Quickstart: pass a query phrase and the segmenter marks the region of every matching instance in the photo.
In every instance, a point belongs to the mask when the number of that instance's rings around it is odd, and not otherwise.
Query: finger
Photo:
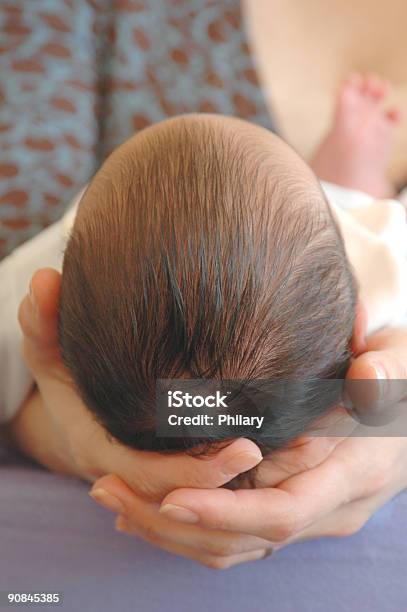
[[[399,491],[386,489],[378,494],[349,503],[345,504],[312,525],[308,528],[283,543],[274,545],[275,550],[296,542],[325,537],[345,537],[353,535],[363,528],[372,515],[385,503]],[[400,486],[400,490],[403,488],[404,484]]]
[[[290,478],[277,488],[232,491],[224,489],[212,491],[203,491],[188,489],[180,489],[172,492],[163,501],[159,511],[178,521],[181,517],[180,508],[192,512],[201,525],[210,528],[240,532],[258,536],[270,541],[281,541],[298,533],[351,498],[352,493],[351,489],[353,480],[349,478],[346,464],[336,460],[332,456],[317,468]]]
[[[386,398],[389,403],[404,399],[404,385],[390,384],[386,385],[386,381],[404,381],[407,377],[407,330],[403,328],[387,328],[369,337],[367,343],[367,351],[358,357],[352,364],[348,371],[346,387],[349,394],[357,407],[364,408],[364,393],[356,394],[361,386],[356,384],[347,385],[349,381],[368,380],[376,380],[381,383],[376,386],[370,383],[366,387],[367,399],[366,406],[378,400],[380,393]]]
[[[26,308],[20,319],[20,325],[24,334],[30,338],[40,343],[44,341],[47,345],[51,339],[54,342],[57,337],[57,330],[55,324],[57,320],[59,295],[61,279],[61,274],[57,271],[51,268],[44,268],[36,271],[32,277],[27,297],[29,298]],[[49,332],[47,335],[45,331]]]
[[[368,315],[367,310],[363,302],[359,299],[356,306],[356,312],[353,333],[351,345],[353,355],[358,355],[366,350],[366,338],[368,326]]]
[[[398,493],[405,488],[405,479],[403,470],[399,471],[383,466],[383,457],[388,456],[390,446],[393,457],[391,461],[392,465],[402,465],[406,445],[404,438],[381,439],[379,448],[376,440],[372,438],[365,443],[370,447],[367,456],[372,470],[366,470],[364,481],[366,489],[359,491],[359,495],[354,500],[344,504],[292,537],[281,543],[273,546],[275,550],[295,542],[324,537],[344,537],[352,535],[360,530],[377,510]],[[373,461],[376,456],[376,465]],[[362,453],[366,454],[366,448]]]
[[[18,313],[18,317],[24,340],[24,346],[28,352],[29,366],[37,369],[42,366],[49,366],[51,361],[59,360],[57,321],[61,274],[55,270],[48,267],[37,271],[32,277],[29,294],[21,301]]]
[[[270,549],[261,549],[245,553],[242,553],[229,556],[220,556],[203,553],[195,548],[168,540],[164,538],[159,538],[153,544],[161,549],[176,555],[194,560],[207,567],[213,569],[228,569],[232,566],[251,561],[263,559],[270,555]],[[115,525],[117,530],[130,535],[136,535],[144,539],[124,517],[118,517]]]
[[[368,338],[366,350],[369,352],[387,352],[383,361],[383,365],[387,371],[387,378],[403,378],[407,377],[407,327],[388,327],[372,335]],[[393,359],[388,359],[388,352],[392,355]],[[381,364],[381,359],[377,361]],[[386,363],[388,360],[389,364]]]
[[[266,455],[263,460],[250,475],[251,486],[247,488],[258,488],[273,487],[292,476],[314,468],[326,460],[336,447],[344,439],[338,436],[324,436],[302,436],[294,440],[286,447]]]
[[[285,447],[266,455],[261,463],[249,474],[247,479],[239,478],[239,488],[256,488],[273,487],[292,476],[299,474],[317,467],[331,455],[338,445],[358,427],[358,423],[341,405],[315,421],[310,429],[306,434],[295,439]]]
[[[371,351],[360,355],[350,366],[345,383],[345,392],[349,402],[348,406],[353,412],[358,420],[367,425],[378,425],[388,423],[399,417],[404,409],[401,401],[407,399],[406,363],[393,351],[385,349]]]
[[[165,456],[159,453],[143,451],[134,451],[132,455],[137,454],[137,464],[134,460],[126,447],[119,445],[113,448],[111,459],[112,471],[120,474],[130,486],[137,483],[137,491],[141,490],[147,499],[157,499],[157,491],[160,495],[160,500],[169,492],[182,486],[204,488],[215,488],[221,486],[234,478],[239,474],[247,471],[259,464],[263,459],[260,449],[248,439],[240,438],[216,452],[212,452],[208,455],[196,456],[180,453]],[[135,466],[138,466],[135,474]]]
[[[309,527],[283,542],[276,544],[274,548],[276,551],[289,545],[298,542],[326,537],[332,537],[336,538],[349,536],[354,534],[362,528],[369,518],[365,512],[361,512],[358,507],[351,504],[345,504],[319,521],[317,521]]]
[[[101,505],[114,512],[118,512],[126,521],[131,532],[154,544],[165,539],[169,543],[178,544],[188,547],[209,555],[222,556],[230,556],[270,548],[271,543],[263,539],[252,536],[214,530],[208,530],[196,525],[176,523],[165,516],[158,513],[158,505],[141,499],[120,479],[113,474],[100,478],[94,485],[90,493],[91,497]]]

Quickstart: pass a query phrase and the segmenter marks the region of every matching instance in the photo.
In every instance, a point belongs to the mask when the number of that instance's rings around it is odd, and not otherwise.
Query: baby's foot
[[[395,195],[395,189],[386,176],[394,137],[395,127],[400,121],[401,115],[398,108],[383,110],[383,104],[389,93],[389,84],[373,75],[363,77],[358,74],[352,74],[343,84],[338,95],[332,128],[314,156],[311,166],[319,178],[346,187],[366,192],[378,198],[391,197]]]

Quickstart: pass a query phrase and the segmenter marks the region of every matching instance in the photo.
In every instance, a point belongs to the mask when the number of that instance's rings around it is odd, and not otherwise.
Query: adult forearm
[[[51,418],[44,405],[39,389],[35,388],[27,398],[17,414],[3,429],[4,436],[12,446],[50,470],[73,475],[79,475],[75,463],[71,461],[56,433]]]

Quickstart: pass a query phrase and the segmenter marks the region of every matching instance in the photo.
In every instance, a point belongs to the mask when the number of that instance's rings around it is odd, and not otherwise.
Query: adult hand
[[[238,440],[209,461],[181,456],[171,457],[130,450],[108,439],[79,399],[68,374],[60,363],[56,330],[59,276],[55,271],[45,270],[34,275],[32,286],[34,303],[25,298],[20,308],[20,321],[25,335],[24,354],[40,389],[47,420],[62,452],[64,468],[92,480],[104,473],[115,472],[119,476],[106,476],[93,486],[94,497],[103,505],[119,513],[118,528],[138,534],[161,547],[198,560],[207,565],[221,568],[264,556],[270,546],[279,547],[296,539],[326,535],[342,535],[355,531],[377,507],[406,485],[406,476],[400,456],[405,453],[404,439],[371,438],[342,440],[304,439],[261,464],[257,476],[264,489],[252,491],[212,490],[237,474],[253,467],[259,460],[258,448],[245,440]],[[349,373],[350,378],[374,378],[379,368],[379,378],[406,378],[407,348],[406,330],[387,330],[370,339],[366,352],[355,361]],[[226,469],[223,462],[230,459],[231,448],[238,455],[249,452],[250,460],[245,455],[239,470]],[[158,511],[158,501],[167,491],[186,484],[194,487],[205,486],[209,490],[179,489],[169,494]],[[140,475],[136,458],[140,458]]]
[[[322,462],[304,472],[288,477],[276,487],[259,489],[252,491],[207,491],[180,490],[169,494],[162,504],[162,510],[168,504],[184,508],[196,514],[201,524],[211,528],[219,528],[251,534],[278,543],[277,548],[298,539],[313,537],[347,535],[360,529],[378,507],[407,486],[407,465],[404,459],[407,451],[407,437],[349,437],[336,444],[332,441],[330,452]],[[368,341],[366,351],[353,362],[348,374],[348,380],[373,379],[407,379],[407,329],[403,328],[384,330],[374,335]],[[259,469],[263,487],[267,482],[267,463]],[[295,463],[290,458],[290,449],[285,454],[286,463],[293,470]],[[396,400],[405,401],[405,397],[394,398],[393,386],[389,385],[392,403]],[[270,463],[270,481],[275,483],[274,464]],[[318,438],[314,438],[314,445],[319,448]],[[298,455],[298,448],[292,451]],[[395,388],[403,390],[402,385]]]
[[[118,523],[119,529],[140,535],[145,539],[162,547],[177,552],[174,542],[182,532],[185,546],[192,543],[196,557],[202,562],[215,567],[227,567],[240,561],[238,556],[250,545],[259,544],[264,550],[280,548],[297,540],[327,536],[344,536],[354,533],[361,528],[377,508],[407,486],[407,466],[405,460],[407,449],[407,438],[366,437],[332,438],[303,438],[288,448],[273,454],[262,462],[256,471],[258,490],[200,490],[184,488],[172,492],[163,500],[160,511],[141,502],[124,483],[109,475],[94,485],[110,491],[120,500],[123,508]],[[373,379],[407,379],[407,329],[388,329],[371,336],[364,351],[353,363],[348,374],[348,380]],[[207,538],[196,540],[193,529],[201,526],[213,531]],[[179,522],[186,531],[175,531],[173,522],[168,519]],[[192,556],[190,547],[186,553],[185,548],[179,552]],[[208,563],[207,552],[211,554],[212,563]],[[261,543],[254,540],[248,541],[249,537],[259,538]],[[393,390],[392,401],[405,397],[395,398]],[[349,385],[350,394],[355,388]],[[225,539],[227,533],[232,537]]]
[[[93,482],[102,475],[112,472],[120,476],[143,499],[161,501],[165,494],[180,486],[203,487],[218,487],[260,462],[262,458],[258,447],[248,440],[239,439],[210,457],[200,458],[181,453],[174,455],[166,455],[129,449],[108,436],[104,428],[99,425],[79,397],[69,373],[62,364],[58,347],[57,326],[59,295],[61,275],[54,269],[44,269],[36,272],[32,279],[30,293],[22,301],[19,311],[19,320],[23,335],[23,355],[37,385],[38,389],[19,413],[10,426],[11,434],[18,446],[49,468],[76,475]],[[110,501],[105,493],[105,502]]]

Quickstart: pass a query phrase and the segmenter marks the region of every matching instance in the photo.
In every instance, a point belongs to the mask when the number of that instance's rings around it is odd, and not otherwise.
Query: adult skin
[[[199,561],[211,567],[226,568],[239,563],[264,557],[272,549],[280,548],[299,539],[348,535],[358,530],[378,508],[407,485],[407,466],[404,459],[407,448],[407,438],[305,438],[263,460],[256,445],[245,439],[238,440],[209,459],[193,458],[183,454],[168,456],[130,450],[109,439],[104,431],[93,419],[75,392],[68,373],[60,363],[56,332],[60,275],[54,270],[44,269],[33,275],[31,297],[26,296],[20,307],[19,317],[24,336],[23,348],[26,361],[38,386],[9,427],[8,432],[16,445],[50,469],[75,474],[94,483],[91,493],[97,502],[120,515],[115,524],[120,530],[136,534],[164,549]],[[365,346],[359,341],[359,349],[364,351],[353,363],[348,374],[348,379],[379,378],[398,379],[407,378],[407,329],[387,329],[370,337]],[[233,491],[217,487],[260,463],[256,476],[260,489]],[[357,335],[363,336],[363,323]]]

